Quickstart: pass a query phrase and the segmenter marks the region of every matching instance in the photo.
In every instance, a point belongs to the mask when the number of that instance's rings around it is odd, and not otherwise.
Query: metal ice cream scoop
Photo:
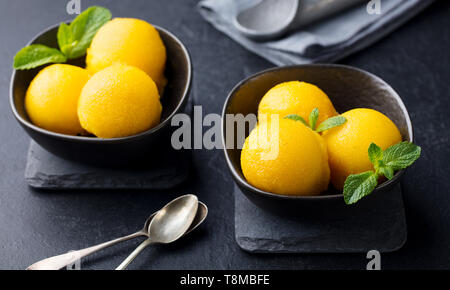
[[[256,40],[268,40],[276,38],[288,32],[312,23],[350,7],[358,3],[364,2],[364,0],[263,0],[251,7],[238,12],[234,20],[234,24],[239,31],[247,37]]]

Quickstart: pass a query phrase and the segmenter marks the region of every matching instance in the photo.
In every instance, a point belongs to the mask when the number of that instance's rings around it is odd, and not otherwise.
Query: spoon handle
[[[86,248],[81,250],[73,251],[60,255],[48,258],[35,263],[28,267],[26,270],[58,270],[66,266],[74,263],[78,260],[95,252],[118,243],[135,238],[140,236],[147,235],[141,231],[130,235],[123,237],[107,242],[94,246]]]
[[[115,270],[124,270],[140,253],[143,250],[148,246],[153,243],[151,240],[152,239],[148,239],[144,241],[128,256]]]

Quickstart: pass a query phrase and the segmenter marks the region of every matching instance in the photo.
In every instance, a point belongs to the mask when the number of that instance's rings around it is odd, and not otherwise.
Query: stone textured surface
[[[3,41],[0,47],[0,139],[0,269],[22,269],[40,259],[75,249],[83,248],[133,232],[140,228],[149,215],[176,196],[187,193],[195,193],[208,205],[210,212],[205,224],[180,242],[169,246],[149,247],[130,265],[130,269],[366,269],[366,254],[281,254],[273,255],[251,254],[241,250],[235,241],[233,183],[221,150],[193,150],[193,176],[181,186],[166,191],[144,190],[77,190],[63,191],[35,190],[28,186],[24,177],[29,139],[15,120],[10,110],[8,94],[12,60],[15,53],[42,29],[71,18],[64,10],[68,1],[40,0],[0,0],[0,36]],[[423,156],[402,177],[402,187],[409,240],[399,251],[382,255],[382,269],[415,269],[450,268],[450,242],[450,183],[447,177],[450,173],[450,125],[448,83],[450,56],[447,49],[450,45],[450,1],[437,1],[432,6],[397,30],[374,45],[339,62],[362,68],[383,78],[399,93],[410,113],[415,129],[415,140],[423,149]],[[169,0],[159,1],[137,0],[120,1],[98,0],[82,0],[83,8],[95,4],[109,7],[114,16],[142,18],[168,29],[181,38],[191,52],[194,69],[193,97],[196,103],[203,105],[203,113],[220,113],[228,92],[243,78],[273,65],[250,53],[206,23],[196,11],[196,0]],[[135,240],[110,248],[82,261],[83,269],[114,269],[140,241]],[[28,21],[18,21],[17,16]]]
[[[25,179],[29,186],[39,189],[147,189],[161,190],[168,189],[178,186],[188,178],[191,165],[191,152],[188,150],[175,150],[169,147],[161,153],[157,160],[143,160],[142,163],[132,167],[101,168],[62,159],[46,151],[35,142],[31,141],[30,143],[25,171]],[[192,95],[184,109],[184,113],[192,116]]]
[[[152,163],[150,160],[139,167],[125,168],[100,168],[70,161],[57,157],[45,150],[32,140],[28,152],[27,164],[25,171],[25,178],[27,182],[31,187],[43,189],[169,189],[178,185],[185,181],[189,174],[190,158],[190,152],[186,151],[179,151],[171,150],[165,154],[164,162],[160,162]]]
[[[400,249],[406,241],[407,235],[404,209],[400,185],[397,185],[389,194],[375,194],[368,200],[363,200],[352,206],[345,205],[343,201],[339,207],[313,208],[306,210],[299,210],[297,215],[288,217],[268,212],[257,207],[247,199],[237,186],[234,187],[235,207],[235,235],[238,246],[247,251],[257,253],[366,253],[370,250],[375,249],[381,252],[390,252]]]

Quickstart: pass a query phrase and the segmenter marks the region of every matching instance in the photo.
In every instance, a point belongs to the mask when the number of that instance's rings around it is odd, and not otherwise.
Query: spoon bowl
[[[148,230],[148,239],[141,243],[115,270],[124,270],[137,256],[141,252],[148,246],[156,243],[167,244],[177,240],[197,227],[206,217],[208,209],[201,204],[202,211],[198,211],[199,203],[197,197],[194,195],[188,194],[180,197],[170,202],[160,210],[159,210],[150,223]]]
[[[192,223],[189,228],[185,233],[184,235],[186,235],[195,229],[203,223],[206,218],[208,214],[208,207],[203,202],[199,201],[198,200],[198,205],[197,212]],[[155,216],[158,212],[154,212],[146,221],[142,230],[140,231],[144,234],[142,235],[145,236],[149,237],[148,229],[151,222]]]
[[[266,40],[278,37],[286,32],[295,19],[299,6],[299,0],[263,0],[255,5],[239,12],[234,20],[234,24],[239,31],[247,37],[257,40]]]
[[[188,194],[175,199],[162,208],[154,217],[150,223],[148,229],[148,233],[153,243],[171,243],[184,235],[191,225],[197,213],[198,205],[198,198],[194,195]]]
[[[325,18],[357,4],[363,2],[363,0],[262,0],[255,5],[246,8],[237,13],[234,19],[234,25],[239,32],[248,38],[261,41],[274,39],[288,32],[308,25],[312,23]]]

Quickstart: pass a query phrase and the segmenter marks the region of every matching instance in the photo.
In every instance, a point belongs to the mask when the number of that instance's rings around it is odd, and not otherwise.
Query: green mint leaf
[[[313,131],[314,130],[316,129],[316,125],[319,115],[319,110],[318,108],[314,108],[310,114],[309,117],[309,121],[310,127]]]
[[[35,68],[42,65],[50,63],[62,63],[67,61],[67,57],[58,50],[44,45],[38,44],[34,44],[23,48],[15,55],[13,67],[17,70],[23,70]]]
[[[300,116],[296,114],[291,114],[284,117],[286,119],[290,119],[295,121],[299,121],[303,123],[305,125],[309,127],[305,119]]]
[[[343,194],[345,203],[348,204],[352,204],[371,193],[377,185],[377,174],[372,171],[368,171],[358,174],[353,174],[347,177],[346,181],[345,181]]]
[[[385,165],[391,168],[395,171],[403,169],[409,166],[413,163],[420,157],[421,151],[420,147],[410,142],[401,142],[390,147],[385,150],[383,156],[383,161]]]
[[[317,127],[316,132],[322,132],[329,129],[342,125],[347,121],[345,117],[341,116],[336,116],[328,119],[323,122]]]
[[[74,45],[74,41],[72,39],[72,35],[71,30],[69,25],[63,22],[64,23],[61,23],[58,29],[57,35],[57,39],[59,47],[61,52],[66,55],[70,55],[72,49]]]
[[[110,11],[104,7],[93,6],[87,9],[74,19],[70,25],[61,25],[58,31],[58,43],[62,52],[70,59],[81,57],[85,54],[93,38],[97,32],[104,24],[110,20],[112,16]]]
[[[378,170],[381,174],[383,174],[386,178],[390,180],[392,179],[394,175],[394,171],[391,167],[387,166],[380,166]]]
[[[372,164],[374,164],[375,168],[377,168],[378,162],[380,160],[382,160],[383,156],[383,150],[378,146],[374,143],[371,143],[368,149],[368,152],[369,158]]]

